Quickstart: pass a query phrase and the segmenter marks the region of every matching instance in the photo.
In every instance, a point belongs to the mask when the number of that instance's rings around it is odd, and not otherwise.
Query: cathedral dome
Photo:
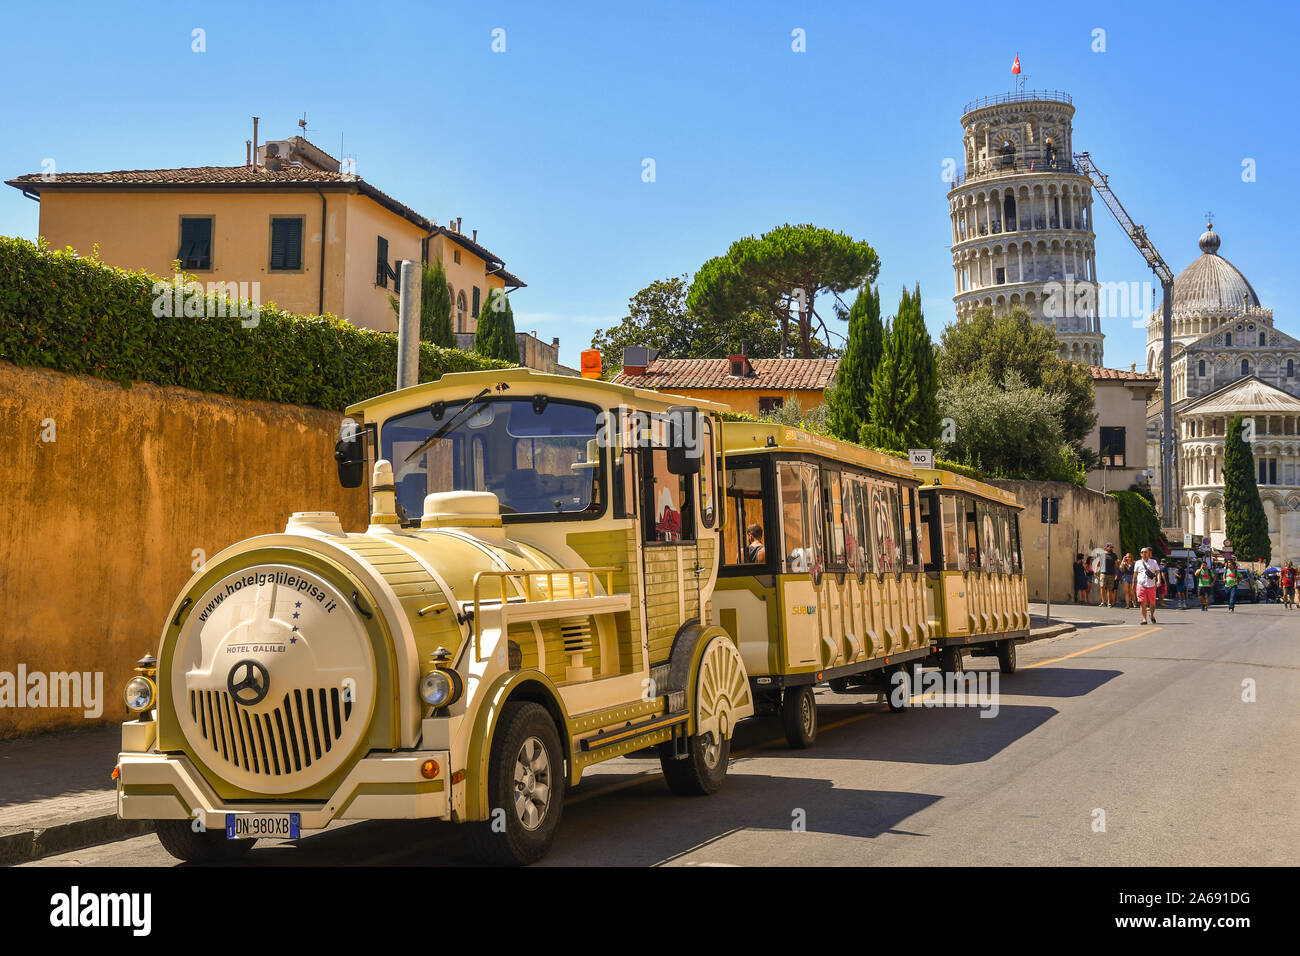
[[[1175,312],[1192,313],[1226,310],[1242,310],[1243,304],[1259,308],[1261,304],[1251,285],[1238,269],[1217,253],[1221,243],[1220,236],[1212,230],[1212,224],[1207,224],[1207,231],[1201,235],[1198,243],[1202,253],[1175,278],[1172,307]]]

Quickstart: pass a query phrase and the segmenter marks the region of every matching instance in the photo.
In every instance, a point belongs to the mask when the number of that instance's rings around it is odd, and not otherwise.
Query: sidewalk
[[[121,821],[116,818],[116,789],[110,775],[117,760],[122,735],[119,724],[84,731],[51,733],[0,741],[0,865],[12,865],[52,854],[65,852],[151,831],[153,826],[147,821]]]

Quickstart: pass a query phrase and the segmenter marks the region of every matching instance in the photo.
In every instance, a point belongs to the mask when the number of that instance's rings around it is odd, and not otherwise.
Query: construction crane
[[[1177,525],[1174,514],[1178,491],[1177,448],[1172,414],[1171,373],[1173,273],[1147,236],[1144,227],[1134,222],[1109,186],[1108,179],[1095,165],[1086,151],[1074,154],[1074,165],[1086,176],[1161,283],[1163,295],[1162,368],[1162,419],[1160,441],[1161,518],[1163,527],[1171,528]]]

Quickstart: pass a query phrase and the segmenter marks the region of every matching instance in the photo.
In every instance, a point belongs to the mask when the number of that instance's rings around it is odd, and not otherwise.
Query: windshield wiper
[[[491,388],[485,387],[473,398],[467,402],[461,410],[444,424],[433,434],[423,442],[411,453],[403,459],[403,464],[408,464],[431,448],[446,435],[463,416],[472,408],[483,400],[484,396],[489,394]]]

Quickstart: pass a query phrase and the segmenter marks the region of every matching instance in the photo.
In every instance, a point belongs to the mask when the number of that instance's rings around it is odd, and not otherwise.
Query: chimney
[[[477,231],[475,228],[472,232],[472,240],[476,242],[477,240]]]
[[[252,166],[252,153],[251,148],[252,140],[246,140],[246,166]]]
[[[558,348],[559,346],[559,337],[553,337],[552,346]]]
[[[1135,361],[1130,363],[1130,368],[1131,372],[1136,372],[1136,365]]]
[[[259,117],[253,116],[253,128],[252,151],[254,168],[256,168],[258,151],[258,131]]]
[[[633,376],[644,375],[649,364],[657,358],[658,350],[641,347],[628,347],[623,349],[623,374]]]
[[[462,217],[458,216],[456,219],[456,231],[458,234],[462,234]]]

